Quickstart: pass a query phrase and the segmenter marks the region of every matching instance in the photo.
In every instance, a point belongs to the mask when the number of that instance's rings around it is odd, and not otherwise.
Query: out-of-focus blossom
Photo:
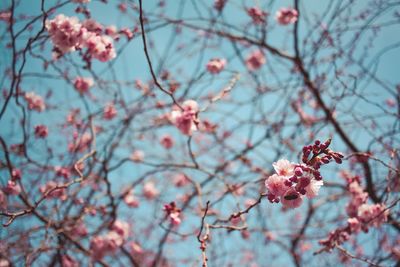
[[[206,66],[207,70],[212,74],[217,74],[221,72],[225,67],[226,65],[226,61],[225,59],[215,58],[209,61]]]
[[[260,69],[266,62],[266,58],[264,54],[261,50],[256,50],[249,54],[249,55],[246,59],[246,64],[247,68],[251,71],[254,71]]]
[[[298,18],[298,11],[292,8],[282,8],[276,12],[276,19],[279,24],[284,25],[292,24],[296,22]]]

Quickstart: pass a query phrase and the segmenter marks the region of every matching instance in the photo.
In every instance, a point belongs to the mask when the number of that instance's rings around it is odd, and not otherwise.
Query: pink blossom
[[[88,231],[85,224],[81,221],[75,223],[70,231],[73,236],[76,237],[84,237],[88,235]]]
[[[252,19],[255,24],[260,24],[264,23],[266,18],[267,14],[266,12],[261,10],[260,8],[256,7],[252,7],[248,9],[247,8],[247,13]]]
[[[109,36],[114,39],[118,39],[119,38],[119,34],[117,29],[115,25],[109,25],[111,26],[107,26],[105,30],[105,34]]]
[[[173,182],[176,187],[182,187],[190,183],[190,181],[188,177],[184,174],[183,173],[179,173],[174,176]]]
[[[360,231],[361,229],[361,225],[358,219],[353,217],[354,218],[349,218],[347,221],[350,228],[351,232],[356,233]]]
[[[47,126],[43,125],[38,125],[34,127],[35,131],[35,137],[38,138],[46,138],[48,135],[48,130]]]
[[[118,247],[117,243],[121,242],[121,237],[116,233],[112,231],[108,234],[103,236],[96,236],[92,238],[90,244],[90,248],[92,253],[92,257],[97,260],[101,259],[105,256],[109,254],[115,253],[119,246]]]
[[[21,193],[21,189],[20,185],[17,182],[10,180],[6,183],[8,184],[3,188],[4,193],[11,195],[18,195]]]
[[[302,202],[303,201],[301,196],[297,191],[292,188],[290,188],[290,189],[286,191],[281,199],[281,201],[284,207],[289,208],[296,208],[300,206],[301,206]]]
[[[73,259],[73,258],[66,254],[65,254],[61,256],[61,261],[62,267],[78,267],[80,266],[78,262]]]
[[[82,25],[87,31],[92,32],[97,34],[101,34],[103,30],[103,25],[102,25],[96,21],[92,19],[87,19],[83,21]]]
[[[135,150],[130,157],[131,160],[135,162],[142,162],[144,158],[144,152],[141,150]]]
[[[16,181],[21,179],[22,175],[22,173],[20,169],[13,169],[11,173],[11,180]]]
[[[125,194],[124,201],[125,202],[127,206],[134,208],[137,208],[139,205],[139,200],[131,193],[126,195]]]
[[[67,17],[63,14],[59,14],[52,20],[46,20],[46,28],[49,33],[51,39],[56,49],[62,54],[73,51],[77,49],[81,48],[84,42],[84,38],[86,33],[86,29],[80,24],[78,18],[74,17]]]
[[[11,18],[11,12],[9,11],[0,11],[0,21],[9,22],[10,22]]]
[[[129,237],[130,227],[128,223],[123,221],[117,220],[116,220],[110,229],[114,231],[119,235],[125,240]]]
[[[221,72],[225,67],[226,64],[226,60],[225,59],[215,58],[209,61],[206,66],[207,70],[212,74],[217,74]]]
[[[71,173],[69,169],[65,167],[56,166],[55,168],[54,166],[54,169],[56,173],[57,176],[60,176],[64,178],[64,179],[68,179],[70,177]]]
[[[146,182],[143,187],[143,193],[146,198],[150,200],[155,198],[159,195],[159,191],[158,190],[155,186],[155,183],[151,181],[147,182]]]
[[[91,87],[92,87],[94,83],[92,78],[88,77],[77,77],[74,82],[74,88],[81,94],[87,93]]]
[[[40,187],[40,191],[43,195],[46,194],[47,194],[46,198],[58,198],[62,200],[65,200],[67,197],[65,188],[61,188],[53,189],[59,186],[56,182],[52,181],[50,181],[45,184],[45,185]],[[47,193],[50,192],[52,193]]]
[[[28,104],[28,108],[31,110],[35,110],[39,112],[40,112],[44,111],[46,107],[44,101],[41,96],[37,95],[33,92],[28,92],[26,93],[25,93],[24,97]]]
[[[251,71],[254,71],[260,69],[266,62],[266,58],[262,51],[260,50],[254,50],[246,59],[246,64],[247,68]]]
[[[104,112],[103,114],[103,118],[107,120],[110,120],[114,118],[117,114],[117,110],[114,105],[113,103],[110,103],[106,105],[103,112]]]
[[[294,164],[285,159],[281,159],[272,164],[277,174],[281,176],[288,177],[292,177],[294,174]]]
[[[169,149],[170,149],[174,146],[174,142],[173,138],[169,135],[164,135],[163,137],[162,135],[160,142],[164,148]]]
[[[172,111],[170,115],[171,121],[181,132],[182,133],[186,135],[192,135],[193,131],[197,131],[197,119],[198,105],[196,101],[192,100],[188,100],[184,102],[182,106],[183,110],[176,109]]]
[[[125,35],[125,36],[128,40],[132,39],[134,35],[132,31],[128,28],[122,28],[120,31],[121,34]]]
[[[111,38],[107,36],[101,36],[93,34],[90,34],[86,41],[86,46],[88,49],[89,54],[93,57],[101,61],[101,62],[105,62],[110,60],[116,57],[116,53],[114,49],[113,43]]]
[[[298,18],[298,11],[292,8],[282,8],[276,12],[276,19],[279,24],[284,25],[292,24],[296,22]]]
[[[306,192],[306,196],[309,198],[313,198],[318,195],[319,189],[320,191],[321,186],[323,186],[323,182],[324,181],[320,180],[311,179],[309,184],[305,188]]]
[[[133,255],[140,254],[144,252],[142,247],[137,243],[135,242],[131,242],[129,246],[130,248],[130,250]]]
[[[274,195],[275,197],[279,197],[283,195],[288,189],[288,188],[285,184],[285,177],[277,175],[278,174],[273,174],[273,175],[268,177],[265,182],[266,188],[267,188],[269,193]]]
[[[175,202],[171,202],[171,203],[164,205],[164,211],[165,211],[167,216],[169,217],[171,224],[175,225],[179,225],[181,222],[181,217],[180,219],[181,214],[181,210],[176,206]]]
[[[74,143],[70,143],[68,147],[69,151],[73,152],[74,151],[84,152],[84,151],[88,149],[92,141],[92,136],[89,132],[85,133],[79,138],[74,136],[74,139],[76,139],[76,142]]]
[[[376,204],[372,205],[366,204],[362,204],[358,209],[358,214],[357,214],[361,222],[366,223],[370,225],[375,227],[379,227],[382,223],[386,222],[389,212],[383,204]]]

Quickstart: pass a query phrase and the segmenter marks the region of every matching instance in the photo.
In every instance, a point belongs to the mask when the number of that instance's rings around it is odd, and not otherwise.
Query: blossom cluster
[[[197,102],[193,100],[188,100],[183,103],[183,104],[181,109],[177,107],[176,106],[170,114],[170,120],[181,132],[182,133],[186,135],[192,135],[193,131],[196,131],[198,128],[198,123],[197,114],[199,110],[199,108]]]
[[[322,164],[328,164],[333,158],[337,163],[341,163],[342,154],[328,150],[331,141],[329,138],[326,142],[322,143],[319,140],[315,141],[314,145],[304,146],[303,151],[302,164],[292,163],[285,159],[279,160],[272,164],[276,173],[268,177],[265,181],[266,188],[268,189],[268,198],[271,203],[277,203],[281,202],[285,208],[296,208],[302,205],[303,196],[310,198],[317,196],[320,189],[323,184],[322,177],[319,170]]]
[[[30,110],[34,110],[38,112],[43,112],[46,108],[45,102],[41,96],[37,95],[33,92],[28,92],[24,94],[24,98],[27,103],[28,103],[28,107]]]
[[[324,250],[330,251],[336,246],[341,244],[350,239],[350,236],[358,233],[361,231],[368,232],[370,227],[379,227],[388,220],[389,211],[383,203],[367,204],[367,201],[369,196],[367,192],[365,192],[361,185],[360,176],[352,176],[346,173],[344,175],[347,182],[347,188],[350,195],[350,200],[346,207],[346,211],[349,217],[345,226],[330,232],[327,238],[320,241],[320,245],[324,246]]]
[[[170,202],[172,203],[166,204],[164,206],[164,210],[166,214],[166,218],[167,216],[170,220],[171,224],[175,225],[179,225],[181,222],[181,217],[180,219],[181,214],[181,210],[176,206],[175,202]]]
[[[118,248],[122,246],[125,241],[129,236],[130,228],[128,223],[122,221],[116,220],[107,234],[101,236],[97,236],[93,237],[90,243],[90,248],[92,253],[92,257],[97,260],[101,260],[104,256],[115,253],[118,249]]]
[[[58,14],[53,20],[46,20],[46,28],[54,45],[54,50],[57,57],[61,56],[66,53],[87,48],[87,53],[86,57],[91,58],[95,58],[103,62],[108,61],[116,57],[116,53],[114,47],[112,38],[106,35],[101,35],[102,26],[93,20],[87,20],[82,23],[75,17],[68,17],[62,14]]]
[[[296,9],[290,8],[282,8],[276,12],[276,19],[279,24],[284,25],[292,24],[296,22],[298,18],[298,12]]]
[[[221,72],[225,67],[227,62],[226,61],[225,59],[216,58],[212,58],[207,64],[206,67],[208,71],[212,74],[217,74]]]

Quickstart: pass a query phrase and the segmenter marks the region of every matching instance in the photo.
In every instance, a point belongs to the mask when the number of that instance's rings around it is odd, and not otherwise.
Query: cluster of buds
[[[303,147],[303,152],[302,161],[303,163],[313,167],[314,169],[318,170],[323,164],[327,164],[333,159],[336,163],[341,164],[344,156],[338,152],[334,152],[328,148],[331,143],[331,139],[329,139],[323,143],[318,140],[316,140],[314,144]],[[311,160],[310,157],[311,153],[312,155]]]
[[[288,208],[294,208],[299,207],[302,203],[302,199],[304,195],[310,198],[317,196],[320,188],[323,185],[322,176],[319,170],[322,165],[327,164],[333,159],[339,164],[344,156],[338,152],[334,152],[328,148],[331,142],[330,138],[326,142],[322,143],[318,140],[312,145],[305,146],[303,149],[302,164],[292,163],[286,160],[282,159],[272,165],[277,173],[268,177],[265,182],[268,192],[267,197],[271,203],[277,203],[282,202],[283,205]]]
[[[172,224],[175,225],[179,225],[181,222],[180,213],[181,215],[181,210],[176,206],[175,202],[170,202],[172,203],[166,204],[164,206],[164,208],[163,208],[166,213],[166,217],[169,217]]]

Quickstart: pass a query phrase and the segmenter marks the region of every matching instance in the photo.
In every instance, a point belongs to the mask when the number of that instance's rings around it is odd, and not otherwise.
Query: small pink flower
[[[164,205],[164,211],[165,211],[167,216],[169,217],[171,224],[175,225],[179,225],[181,222],[181,217],[180,219],[181,214],[181,210],[178,208],[176,206],[175,202],[171,202],[171,203]]]
[[[357,214],[361,222],[366,223],[367,223],[372,226],[377,227],[378,227],[382,224],[387,221],[387,218],[389,214],[389,212],[383,204],[376,204],[372,205],[366,204],[362,204],[358,209],[358,214]]]
[[[134,35],[132,31],[130,29],[126,28],[122,28],[120,31],[121,34],[125,35],[125,36],[128,40],[132,39]]]
[[[141,150],[135,150],[132,154],[130,158],[132,161],[137,162],[142,162],[144,158],[144,152]]]
[[[112,231],[107,234],[108,235],[102,236],[96,236],[91,239],[90,245],[90,249],[92,253],[92,257],[97,260],[101,259],[105,256],[109,254],[115,253],[118,248],[118,244],[116,243],[121,243],[122,245],[121,238],[117,233],[116,233]]]
[[[178,173],[180,174],[175,175],[173,181],[174,185],[177,187],[182,187],[190,183],[190,181],[188,177],[184,174],[182,173]]]
[[[176,109],[171,112],[170,117],[171,121],[181,132],[182,133],[186,135],[192,135],[193,131],[197,131],[197,113],[199,109],[198,106],[197,102],[193,100],[188,100],[184,102],[182,106],[183,110]]]
[[[88,235],[88,231],[85,225],[82,221],[78,221],[80,222],[74,224],[70,232],[75,237],[84,237]]]
[[[57,167],[54,167],[55,172],[57,176],[63,177],[64,179],[68,179],[70,177],[71,173],[69,169],[65,167],[55,166]]]
[[[0,21],[9,22],[11,21],[11,12],[9,11],[0,11]]]
[[[117,233],[125,240],[129,237],[130,227],[128,223],[123,221],[117,220],[116,220],[113,225],[112,224],[111,230],[115,231]]]
[[[43,194],[47,194],[47,196],[45,197],[52,198],[58,198],[62,200],[65,200],[67,197],[65,188],[61,188],[53,189],[60,185],[53,181],[49,181],[49,182],[45,184],[46,185],[40,187],[40,192]],[[49,192],[51,193],[48,193]]]
[[[94,83],[92,78],[84,77],[77,77],[74,82],[74,87],[80,94],[84,94],[88,92],[91,87],[92,87]]]
[[[44,125],[38,125],[34,127],[35,131],[35,137],[38,138],[46,138],[48,135],[48,128]]]
[[[247,13],[252,19],[255,24],[261,24],[265,22],[267,14],[265,11],[263,11],[257,7],[252,7],[248,9],[247,8]]]
[[[282,176],[280,176],[276,174],[273,175],[268,177],[265,182],[266,187],[268,190],[268,192],[276,197],[279,197],[283,195],[288,189],[289,188],[285,185],[285,181],[286,179]]]
[[[279,24],[284,25],[292,24],[296,22],[298,18],[298,11],[292,8],[282,8],[276,12],[276,19]]]
[[[97,34],[101,34],[103,30],[103,25],[102,25],[96,21],[92,19],[85,19],[87,20],[83,21],[82,25],[87,31],[92,32]]]
[[[117,29],[115,25],[109,25],[111,26],[107,26],[105,30],[105,34],[109,36],[114,39],[118,39],[119,38],[119,34]]]
[[[302,205],[302,198],[300,194],[295,190],[292,188],[288,189],[281,198],[282,205],[287,208],[296,208]]]
[[[273,166],[277,174],[281,176],[287,177],[291,178],[294,174],[294,164],[285,159],[281,159],[276,162],[273,163]]]
[[[130,248],[131,253],[134,255],[140,254],[144,252],[143,248],[137,243],[135,242],[131,242],[129,246]]]
[[[3,188],[4,193],[11,195],[19,195],[21,193],[21,189],[20,185],[16,182],[11,180],[10,179],[7,183],[6,187]]]
[[[131,193],[129,194],[127,194],[124,198],[124,202],[125,202],[127,206],[134,208],[135,208],[139,207],[139,203],[140,204],[138,199]]]
[[[224,59],[214,58],[209,61],[206,66],[207,70],[212,74],[217,74],[221,72],[225,67],[226,63],[226,60]]]
[[[11,180],[16,181],[21,179],[22,175],[22,174],[21,170],[17,169],[13,169],[11,175]]]
[[[146,182],[143,187],[143,195],[149,200],[151,200],[155,198],[159,195],[159,191],[158,190],[155,186],[155,183],[151,181],[147,182]]]
[[[39,112],[40,112],[44,111],[46,107],[44,102],[41,96],[37,95],[33,92],[28,92],[26,93],[25,93],[24,97],[28,104],[28,108],[31,110],[35,110]]]
[[[349,218],[347,221],[350,228],[353,233],[356,233],[360,231],[361,229],[361,225],[358,219],[356,218]]]
[[[252,71],[260,69],[266,62],[266,58],[262,51],[260,50],[255,50],[257,51],[253,51],[246,59],[246,65],[249,70]]]
[[[323,186],[323,182],[324,181],[320,180],[311,179],[309,184],[305,188],[306,192],[306,196],[309,198],[312,198],[318,195],[319,189],[320,191],[321,186]]]
[[[93,57],[101,61],[101,62],[105,62],[111,60],[116,57],[116,53],[114,48],[112,39],[108,36],[104,35],[105,36],[100,36],[95,34],[91,34],[89,38],[87,39],[85,44],[88,49],[89,54]]]
[[[164,148],[169,149],[170,149],[174,146],[174,142],[173,138],[169,135],[165,135],[161,138],[160,142]]]
[[[107,120],[111,120],[112,119],[117,115],[117,111],[113,103],[110,103],[106,105],[103,112],[104,112],[103,114],[103,118]]]

